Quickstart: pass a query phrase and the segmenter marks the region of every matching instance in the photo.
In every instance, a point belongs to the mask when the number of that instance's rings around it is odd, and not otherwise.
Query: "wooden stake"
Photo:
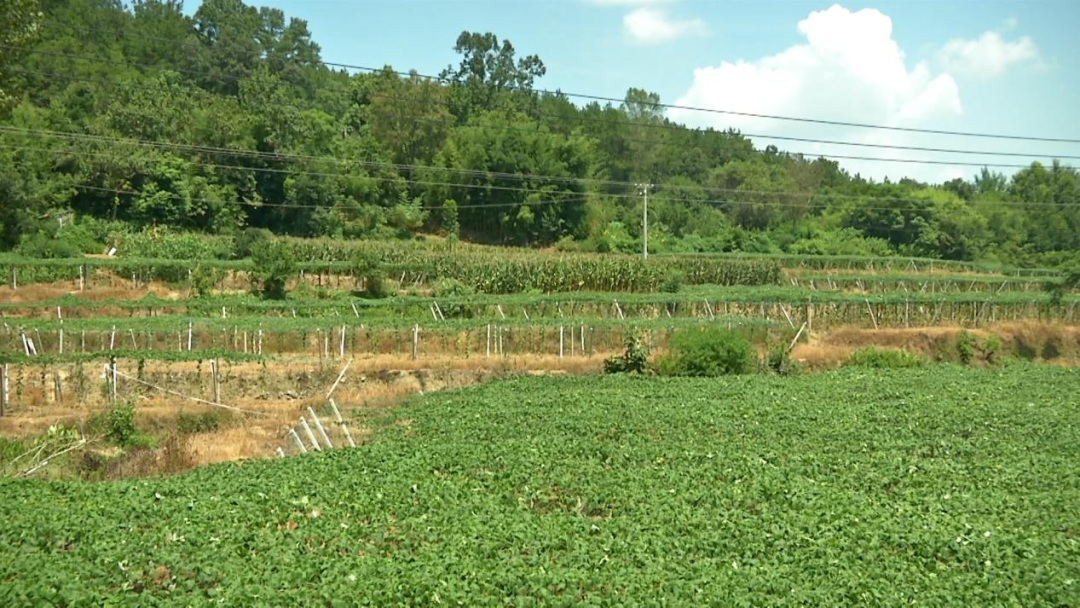
[[[210,360],[210,364],[212,375],[214,403],[221,404],[219,374],[218,361],[215,359]]]
[[[559,338],[559,357],[563,359],[564,353],[564,327],[560,325]]]
[[[412,345],[412,359],[414,360],[418,359],[418,349],[419,331],[419,327],[417,323],[413,328]]]
[[[0,416],[3,416],[7,409],[8,405],[8,364],[0,365]]]
[[[281,447],[280,446],[276,448],[276,453],[279,458],[285,458],[285,453]]]
[[[193,324],[189,321],[188,327],[187,342],[187,351],[192,351],[193,334]]]
[[[874,329],[877,330],[878,328],[878,324],[872,308],[870,304],[868,299],[864,299],[865,302],[873,323]]]
[[[54,369],[53,372],[54,394],[54,399],[56,404],[62,404],[63,400],[61,381],[58,369]]]
[[[486,353],[486,357],[490,357],[491,353],[491,324],[487,324],[487,332]]]

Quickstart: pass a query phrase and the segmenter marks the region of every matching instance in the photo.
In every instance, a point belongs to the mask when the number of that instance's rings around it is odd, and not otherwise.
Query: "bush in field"
[[[477,291],[457,279],[445,278],[437,281],[434,286],[434,297],[441,299],[448,299],[463,298],[474,295]],[[444,301],[440,301],[439,304],[444,315],[460,318],[469,318],[473,316],[473,308],[463,304]]]
[[[1067,267],[1062,269],[1062,277],[1056,281],[1046,283],[1045,288],[1049,293],[1051,302],[1056,305],[1061,303],[1067,291],[1080,288],[1080,265],[1073,267]]]
[[[292,251],[288,245],[282,242],[272,242],[252,252],[252,259],[254,266],[251,277],[259,286],[264,297],[275,299],[284,299],[286,292],[286,285],[289,278],[297,272],[297,264]]]
[[[253,257],[256,251],[265,247],[273,240],[273,234],[268,230],[264,228],[247,228],[238,234],[235,239],[234,250],[234,256],[238,259]]]
[[[644,373],[647,369],[647,360],[650,351],[648,345],[641,334],[632,331],[627,334],[625,341],[625,350],[623,355],[609,358],[604,362],[604,373]]]
[[[387,276],[385,271],[379,268],[372,268],[363,275],[365,287],[364,294],[367,298],[377,299],[386,297],[391,294],[387,284]]]
[[[741,334],[718,327],[711,327],[703,330],[682,330],[673,334],[669,342],[669,351],[658,363],[657,370],[661,375],[680,376],[715,376],[747,373],[754,369],[756,362],[754,351],[749,341]]]
[[[845,362],[845,366],[855,366],[879,369],[897,369],[922,367],[925,363],[923,359],[914,354],[904,350],[888,349],[873,347],[865,347],[850,353]]]
[[[191,271],[191,288],[197,297],[207,297],[213,295],[213,290],[216,286],[224,277],[224,271],[218,268],[215,268],[203,263],[197,263]]]
[[[995,334],[990,333],[986,336],[980,346],[982,352],[984,357],[988,363],[993,364],[997,363],[999,359],[998,355],[1003,345],[1001,338]]]
[[[964,329],[958,337],[957,346],[958,353],[961,363],[966,365],[971,363],[974,358],[977,341],[974,335]]]
[[[685,283],[685,274],[678,270],[670,270],[664,276],[659,285],[659,291],[666,293],[677,293],[681,291]]]
[[[771,345],[767,352],[765,360],[765,365],[768,370],[779,375],[787,375],[797,372],[797,367],[795,363],[791,358],[790,351],[787,346],[781,343]]]
[[[107,411],[92,417],[88,422],[89,428],[95,432],[100,433],[107,439],[116,445],[125,446],[132,442],[137,432],[134,416],[134,405],[128,402],[122,402],[114,405]]]

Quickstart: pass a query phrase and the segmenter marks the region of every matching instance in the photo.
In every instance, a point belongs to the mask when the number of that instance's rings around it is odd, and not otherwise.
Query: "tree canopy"
[[[1032,165],[1008,176],[985,169],[972,180],[956,179],[943,184],[875,182],[846,172],[834,161],[759,148],[737,131],[691,129],[670,120],[655,93],[631,87],[621,103],[575,103],[565,95],[535,88],[547,71],[539,56],[519,54],[511,42],[486,32],[463,32],[452,44],[460,59],[434,78],[387,68],[373,72],[327,66],[305,22],[276,9],[251,6],[240,0],[206,0],[188,17],[177,0],[10,0],[0,26],[0,249],[18,248],[25,240],[55,237],[62,216],[226,234],[252,227],[290,235],[375,239],[436,232],[474,241],[587,250],[640,250],[642,201],[634,184],[652,183],[650,248],[659,251],[743,251],[839,254],[899,254],[1036,264],[1071,257],[1080,247],[1080,174],[1057,162]]]

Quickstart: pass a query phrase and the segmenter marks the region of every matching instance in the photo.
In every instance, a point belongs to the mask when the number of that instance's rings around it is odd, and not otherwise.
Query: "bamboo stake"
[[[343,419],[337,406],[335,401],[332,399],[328,399],[335,417],[335,420],[341,429],[348,442],[350,447],[355,447],[355,443],[352,437],[347,425]]]
[[[311,406],[307,408],[309,414],[313,421],[320,436],[328,449],[333,449],[333,446],[320,420]]]

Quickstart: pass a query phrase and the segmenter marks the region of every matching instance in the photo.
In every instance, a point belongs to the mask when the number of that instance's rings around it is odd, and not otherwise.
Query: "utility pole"
[[[653,186],[653,184],[643,183],[639,183],[637,186],[639,190],[639,194],[642,194],[644,198],[643,211],[643,259],[647,261],[648,255],[648,197],[649,191]]]

